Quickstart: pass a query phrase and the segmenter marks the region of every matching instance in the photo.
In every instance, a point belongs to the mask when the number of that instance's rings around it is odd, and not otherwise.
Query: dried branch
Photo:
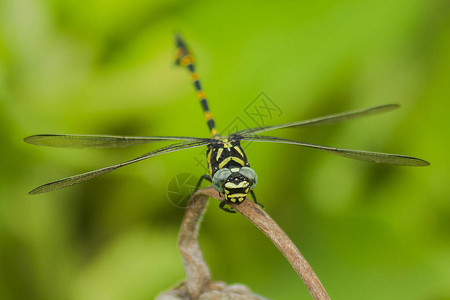
[[[199,191],[192,195],[189,201],[181,227],[178,240],[178,245],[183,261],[186,277],[186,287],[191,298],[194,299],[198,298],[202,292],[206,290],[211,281],[211,277],[209,269],[203,258],[198,241],[198,232],[201,219],[209,199],[209,195],[208,195]]]
[[[230,204],[230,207],[236,210],[248,219],[268,237],[275,245],[285,257],[300,277],[308,289],[314,300],[323,300],[330,299],[319,279],[309,264],[295,245],[286,234],[270,216],[250,199],[247,200],[240,204]]]
[[[183,260],[186,276],[185,288],[190,299],[196,299],[203,293],[211,290],[212,286],[211,278],[209,270],[203,259],[198,242],[198,231],[201,217],[206,207],[209,196],[223,202],[223,199],[214,188],[210,186],[195,193],[190,199],[181,228],[179,237],[178,244]],[[323,300],[330,299],[317,276],[303,256],[294,244],[277,224],[258,206],[248,199],[239,205],[233,204],[229,205],[248,219],[269,238],[286,258],[302,280],[315,300]]]

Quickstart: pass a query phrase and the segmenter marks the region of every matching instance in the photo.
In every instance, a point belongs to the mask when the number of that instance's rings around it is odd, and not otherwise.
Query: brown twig
[[[201,219],[209,199],[209,195],[200,190],[192,195],[188,203],[180,230],[178,241],[178,245],[183,261],[186,277],[186,288],[191,299],[197,299],[202,292],[206,290],[211,281],[211,277],[209,269],[203,258],[198,241],[198,232]]]
[[[309,264],[295,245],[286,234],[271,217],[251,200],[249,199],[238,205],[234,204],[229,205],[248,219],[268,237],[275,245],[285,257],[300,277],[308,289],[314,300],[323,300],[330,299],[319,279]]]
[[[196,299],[203,292],[207,290],[211,282],[209,269],[203,259],[198,242],[198,234],[199,224],[207,203],[209,196],[223,202],[223,199],[214,188],[210,186],[193,194],[189,202],[181,228],[179,237],[178,244],[183,260],[186,276],[186,284],[189,295],[191,299]],[[229,205],[248,219],[269,238],[286,258],[302,280],[315,300],[325,300],[330,299],[317,276],[303,256],[294,244],[275,221],[250,199],[245,199],[247,200],[238,205],[234,204]]]

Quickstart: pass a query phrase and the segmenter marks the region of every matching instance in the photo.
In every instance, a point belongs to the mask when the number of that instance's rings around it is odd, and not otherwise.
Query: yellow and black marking
[[[240,145],[240,141],[253,142],[267,142],[287,144],[316,149],[353,159],[372,162],[406,166],[428,166],[429,162],[410,156],[330,147],[306,143],[270,136],[260,136],[259,133],[285,128],[330,124],[389,111],[400,107],[395,104],[384,105],[311,119],[297,122],[278,125],[244,129],[233,133],[228,137],[221,137],[217,133],[212,115],[209,109],[205,94],[202,90],[191,53],[181,38],[176,36],[177,55],[176,60],[177,64],[188,69],[193,84],[204,113],[207,124],[212,134],[212,138],[206,138],[175,136],[132,137],[128,136],[92,135],[75,135],[45,134],[30,136],[23,140],[28,143],[43,146],[78,148],[107,148],[126,147],[160,141],[181,141],[174,144],[157,149],[127,161],[81,174],[76,175],[53,181],[33,189],[29,194],[36,194],[53,191],[80,183],[92,179],[128,165],[163,154],[206,145],[209,174],[202,176],[196,187],[198,189],[203,179],[210,181],[215,189],[226,199],[220,203],[219,207],[228,212],[237,212],[224,206],[233,203],[238,204],[243,202],[248,194],[252,195],[254,202],[262,207],[256,200],[253,190],[258,181],[256,172],[250,167],[246,154]]]
[[[256,201],[252,188],[255,184],[255,180],[248,178],[241,173],[241,168],[245,167],[250,168],[247,157],[243,149],[240,145],[240,139],[238,135],[225,138],[220,136],[217,132],[214,120],[209,108],[206,96],[201,86],[198,75],[195,70],[194,61],[192,54],[186,44],[178,34],[175,38],[177,50],[176,57],[176,64],[189,70],[191,81],[196,91],[198,100],[199,100],[204,113],[205,119],[212,136],[206,152],[209,175],[202,176],[197,186],[199,187],[203,179],[205,179],[214,183],[214,176],[219,170],[224,169],[227,173],[226,182],[222,182],[223,186],[216,188],[224,196],[226,201],[221,202],[220,208],[228,212],[236,212],[224,207],[227,202],[240,203],[244,201],[248,193],[251,193],[256,204],[263,206]]]
[[[211,177],[219,170],[223,168],[227,168],[231,170],[235,169],[239,170],[240,168],[245,166],[250,167],[247,157],[245,153],[240,144],[240,140],[238,138],[234,138],[228,139],[219,137],[221,138],[214,139],[209,145],[206,153],[209,172]]]
[[[205,119],[212,136],[217,135],[217,131],[215,127],[215,123],[212,115],[209,108],[205,93],[202,90],[198,75],[195,71],[194,60],[192,54],[189,50],[186,44],[179,35],[176,35],[175,38],[177,50],[176,60],[176,64],[183,67],[187,68],[190,74],[191,83],[192,82],[197,93],[198,100],[199,100],[204,113]]]
[[[246,197],[249,191],[249,183],[238,171],[243,167],[250,167],[247,157],[240,144],[240,139],[232,137],[228,139],[219,137],[208,145],[208,148],[206,153],[208,168],[212,179],[216,172],[221,169],[226,168],[231,170],[231,180],[225,184],[224,196],[226,200],[236,203],[241,203]]]

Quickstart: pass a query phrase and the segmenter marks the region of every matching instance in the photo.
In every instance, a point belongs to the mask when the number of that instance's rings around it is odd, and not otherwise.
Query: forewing
[[[122,136],[100,135],[83,135],[61,134],[43,134],[39,135],[35,135],[24,138],[24,141],[30,144],[42,146],[73,148],[111,148],[126,147],[156,142],[173,140],[174,141],[205,141],[210,139],[190,137],[167,136],[157,137],[134,137]]]
[[[268,126],[246,129],[234,133],[239,136],[247,136],[264,132],[279,129],[294,127],[300,127],[331,124],[353,119],[377,114],[387,112],[395,109],[400,106],[396,104],[385,105],[379,106],[358,110],[337,114],[321,117],[309,120],[272,126]]]

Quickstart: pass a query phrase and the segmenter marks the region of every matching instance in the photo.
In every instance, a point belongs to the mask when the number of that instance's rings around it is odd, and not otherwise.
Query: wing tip
[[[53,182],[51,183],[42,185],[35,188],[28,192],[28,195],[33,195],[50,192],[55,191],[62,188],[64,187],[57,187],[59,188],[52,187],[52,183],[55,183]]]
[[[49,187],[53,183],[49,183],[37,187],[28,192],[28,195],[34,195],[49,192],[59,189],[57,188],[53,188]]]
[[[400,108],[401,106],[400,104],[392,103],[390,104],[388,104],[379,106],[379,108],[387,109],[388,110],[392,110]]]
[[[424,167],[426,166],[430,166],[431,164],[427,161],[417,158],[416,157],[416,162],[417,162],[416,166]]]
[[[403,160],[400,162],[395,163],[395,165],[402,166],[421,167],[429,166],[431,164],[427,161],[423,160],[419,158],[408,156],[402,156],[402,157],[407,160]]]
[[[42,193],[44,191],[40,191],[40,190],[39,186],[38,188],[36,188],[28,192],[28,195],[34,195]]]
[[[32,144],[32,140],[34,136],[29,136],[24,138],[23,139],[23,140],[25,143]]]
[[[45,144],[42,143],[42,139],[43,137],[54,136],[53,134],[37,134],[39,135],[34,135],[23,138],[23,141],[29,144],[41,146]]]

